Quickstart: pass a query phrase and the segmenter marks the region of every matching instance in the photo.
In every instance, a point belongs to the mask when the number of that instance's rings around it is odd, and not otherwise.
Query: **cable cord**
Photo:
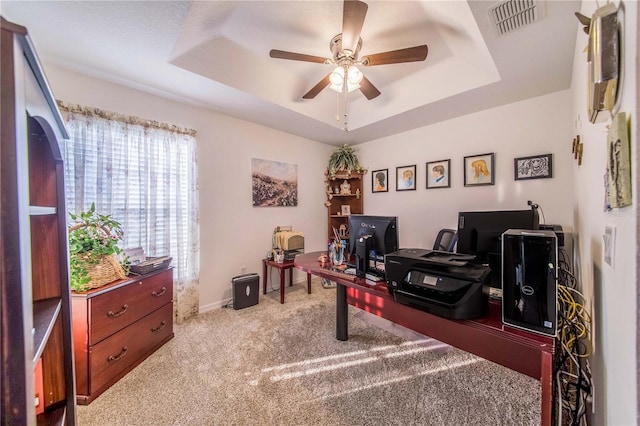
[[[567,253],[560,249],[559,253],[558,296],[557,304],[558,312],[558,324],[556,360],[554,366],[555,383],[554,396],[557,400],[556,425],[587,425],[587,409],[592,397],[592,378],[588,358],[593,351],[591,337],[591,326],[592,320],[590,315],[584,306],[584,297],[581,292],[577,290],[577,279],[570,270]]]

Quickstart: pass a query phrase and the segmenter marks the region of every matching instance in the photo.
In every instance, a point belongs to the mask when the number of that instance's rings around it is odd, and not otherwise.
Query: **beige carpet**
[[[433,340],[378,319],[371,320],[359,310],[350,307],[350,338],[346,343],[335,340],[335,289],[323,289],[319,280],[313,280],[311,296],[306,294],[306,283],[287,287],[286,303],[280,306],[278,291],[260,295],[260,304],[242,310],[220,309],[199,316],[175,327],[175,338],[86,407],[78,407],[78,425],[416,425],[538,425],[540,413],[540,387],[537,381]]]

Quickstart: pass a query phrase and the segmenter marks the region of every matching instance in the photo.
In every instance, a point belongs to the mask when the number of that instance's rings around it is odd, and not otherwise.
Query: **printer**
[[[408,305],[439,316],[454,319],[468,319],[485,315],[488,305],[488,288],[485,284],[490,272],[489,266],[472,264],[476,256],[417,248],[412,249],[403,249],[385,255],[385,266],[387,285],[396,302]]]

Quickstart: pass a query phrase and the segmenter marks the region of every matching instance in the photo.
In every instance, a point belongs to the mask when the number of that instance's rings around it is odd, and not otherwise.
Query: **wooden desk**
[[[553,389],[552,384],[553,355],[555,339],[503,325],[501,319],[501,306],[499,302],[490,302],[488,313],[485,317],[469,320],[453,320],[437,316],[396,302],[389,292],[385,282],[373,282],[334,270],[330,264],[322,268],[317,260],[321,252],[298,255],[294,262],[296,267],[308,273],[332,280],[337,283],[336,312],[336,339],[341,340],[348,340],[348,319],[347,310],[349,304],[455,347],[529,376],[541,382],[542,391],[541,406],[541,425],[551,425]]]
[[[293,269],[295,266],[294,261],[286,261],[281,263],[268,259],[263,259],[263,294],[266,294],[267,290],[267,266],[275,267],[279,270],[280,280],[280,303],[283,304],[285,296],[285,271],[289,269],[289,286],[292,286],[293,282]],[[311,294],[311,275],[307,272],[307,286],[308,294]]]

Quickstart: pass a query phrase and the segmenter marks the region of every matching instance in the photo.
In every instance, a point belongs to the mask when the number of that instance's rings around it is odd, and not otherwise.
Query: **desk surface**
[[[487,314],[479,318],[468,320],[453,320],[437,316],[405,305],[401,305],[403,310],[409,309],[413,310],[413,315],[407,319],[402,318],[395,321],[402,325],[429,336],[473,353],[469,348],[468,342],[458,341],[455,337],[447,336],[452,330],[452,323],[458,329],[462,326],[473,329],[488,337],[496,338],[502,341],[508,341],[542,352],[553,354],[554,350],[554,338],[529,332],[508,326],[503,324],[501,318],[501,303],[497,301],[490,301]],[[363,292],[375,295],[388,305],[386,309],[392,308],[393,305],[400,305],[389,292],[386,282],[374,282],[343,273],[329,264],[321,266],[317,260],[321,252],[298,255],[295,259],[295,264],[297,268],[309,273],[329,279],[359,292]],[[376,306],[367,306],[362,303],[353,303],[349,303],[368,311],[376,310]],[[539,380],[539,370],[536,372],[514,368]]]
[[[468,320],[456,320],[440,317],[397,302],[389,292],[385,282],[375,282],[342,273],[330,264],[321,266],[318,260],[321,252],[298,255],[295,259],[295,266],[308,273],[332,280],[337,283],[336,312],[336,338],[343,340],[348,339],[348,326],[347,303],[440,341],[527,375],[541,381],[541,422],[543,426],[551,425],[553,392],[552,371],[554,347],[554,338],[533,333],[503,325],[501,319],[501,304],[497,302],[490,302],[488,312],[484,317]]]

